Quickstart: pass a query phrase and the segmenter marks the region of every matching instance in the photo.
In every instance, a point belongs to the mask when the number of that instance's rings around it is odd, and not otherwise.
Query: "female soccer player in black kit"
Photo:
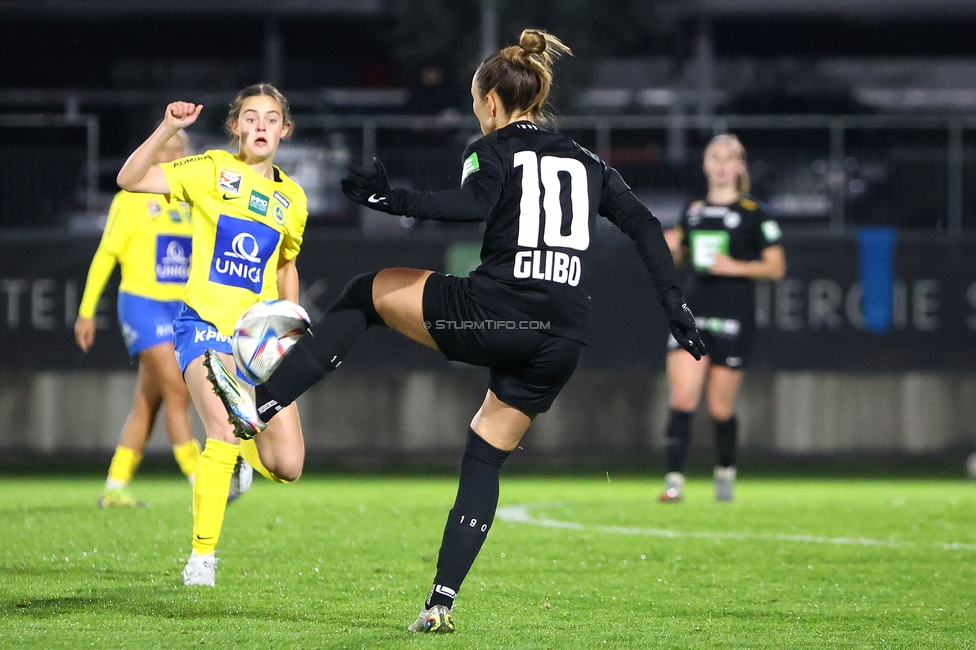
[[[423,219],[486,223],[480,266],[465,279],[424,270],[394,268],[355,277],[326,315],[313,325],[266,382],[256,387],[254,401],[211,354],[212,381],[240,437],[255,436],[270,418],[338,366],[354,343],[373,325],[391,328],[453,359],[490,369],[488,394],[468,428],[456,500],[444,531],[433,587],[411,631],[448,633],[454,629],[451,611],[457,592],[484,542],[496,511],[500,468],[537,414],[547,411],[574,371],[584,342],[588,318],[589,247],[597,213],[604,216],[633,238],[650,274],[676,340],[698,359],[704,351],[692,317],[675,282],[674,264],[658,222],[637,199],[615,170],[567,137],[537,126],[550,89],[552,60],[569,50],[555,37],[538,30],[524,30],[518,44],[495,53],[480,64],[472,83],[473,109],[485,135],[465,150],[461,187],[454,191],[422,192],[390,188],[382,165],[376,160],[374,171],[353,167],[341,187],[349,199],[376,210]]]
[[[704,152],[703,170],[708,182],[708,192],[705,200],[692,202],[685,211],[677,227],[664,233],[677,265],[687,260],[692,272],[685,287],[687,298],[695,307],[708,356],[700,363],[677,350],[677,341],[670,341],[667,369],[671,392],[670,401],[671,413],[666,436],[666,487],[659,499],[665,502],[680,501],[684,486],[684,468],[688,452],[692,414],[696,409],[707,380],[708,408],[716,428],[718,463],[714,472],[716,500],[731,502],[734,488],[737,429],[734,403],[749,356],[755,325],[755,279],[778,280],[785,274],[785,254],[780,242],[780,227],[748,196],[749,180],[744,147],[735,135],[719,135],[711,140]]]

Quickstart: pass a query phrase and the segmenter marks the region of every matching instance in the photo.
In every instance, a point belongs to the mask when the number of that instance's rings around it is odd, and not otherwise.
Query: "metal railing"
[[[560,116],[555,125],[619,169],[626,180],[664,221],[675,217],[683,202],[704,192],[700,163],[703,147],[714,134],[736,131],[747,147],[755,194],[786,222],[801,223],[835,231],[866,224],[939,231],[953,236],[976,226],[976,117],[912,116],[837,116],[795,115],[702,117],[679,115]],[[393,178],[417,189],[446,189],[458,185],[463,145],[481,135],[476,120],[470,115],[419,116],[399,115],[328,115],[296,114],[297,132],[290,158],[282,153],[282,164],[288,172],[314,168],[316,173],[295,176],[310,195],[310,206],[323,206],[320,215],[337,223],[360,224],[361,213],[340,195],[335,180],[344,174],[347,161],[382,155]],[[95,115],[70,113],[53,115],[0,115],[0,127],[85,128],[84,152],[70,148],[36,151],[37,165],[23,165],[24,157],[0,151],[0,211],[4,211],[3,194],[16,192],[21,205],[48,206],[53,199],[60,199],[62,212],[74,205],[93,211],[104,203],[99,194],[99,121]],[[29,226],[12,220],[0,213],[0,228]],[[79,177],[53,185],[52,177],[71,174],[77,168]],[[66,199],[64,185],[77,181],[78,192]]]
[[[957,236],[964,228],[976,227],[976,117],[889,115],[882,116],[740,115],[705,117],[680,115],[562,116],[554,120],[558,129],[566,132],[619,169],[640,194],[653,197],[663,192],[690,197],[704,189],[699,160],[706,141],[715,134],[737,132],[747,147],[757,195],[781,211],[780,216],[821,224],[836,232],[860,224],[880,224],[940,230]],[[457,167],[462,140],[480,136],[476,121],[471,116],[324,115],[297,115],[299,128],[346,133],[349,147],[365,161],[378,153],[416,169],[398,171],[421,178],[430,167],[443,167],[435,148],[425,145],[423,161],[410,162],[412,145],[399,145],[397,134],[411,133],[422,142],[424,132],[433,136],[431,140],[453,140],[452,145],[442,145],[444,160]],[[443,187],[451,187],[456,178],[444,178]],[[425,189],[442,189],[426,183]]]
[[[50,228],[57,215],[79,197],[85,210],[94,210],[97,203],[99,172],[99,119],[94,114],[0,114],[0,129],[54,129],[77,128],[85,130],[85,143],[83,147],[39,144],[20,144],[12,146],[0,146],[0,212],[0,224],[6,228],[31,228],[42,214],[47,215],[52,223],[44,224]]]

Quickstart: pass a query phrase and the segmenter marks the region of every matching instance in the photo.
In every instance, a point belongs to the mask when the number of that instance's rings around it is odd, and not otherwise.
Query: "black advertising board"
[[[793,234],[785,237],[789,271],[782,281],[759,286],[757,308],[758,329],[753,367],[761,369],[860,372],[885,371],[976,371],[976,237],[951,238],[939,235],[900,235],[896,245],[892,330],[883,336],[866,331],[862,325],[857,241],[853,235]],[[0,238],[0,370],[75,370],[130,368],[115,318],[116,278],[111,281],[99,306],[97,343],[87,356],[73,344],[73,325],[89,262],[97,244],[96,238]],[[589,273],[593,307],[589,344],[581,361],[581,368],[636,372],[662,369],[666,326],[632,242],[611,229],[601,228],[592,246],[597,247]],[[328,307],[348,280],[359,273],[395,265],[443,270],[456,262],[458,251],[478,251],[472,243],[416,237],[379,239],[309,232],[299,262],[304,304],[313,316]],[[350,356],[347,366],[367,369],[444,367],[438,356],[388,331],[372,331]]]

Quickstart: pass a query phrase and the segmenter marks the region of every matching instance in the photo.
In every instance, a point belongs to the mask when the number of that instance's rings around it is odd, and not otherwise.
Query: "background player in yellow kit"
[[[152,163],[157,153],[172,135],[195,122],[203,106],[185,102],[170,103],[161,124],[124,164],[116,180],[122,188],[134,192],[167,193],[190,204],[193,210],[193,254],[182,307],[173,327],[177,359],[194,404],[204,424],[207,438],[194,485],[192,554],[182,574],[184,585],[215,585],[215,551],[221,529],[231,478],[238,452],[238,443],[221,402],[211,389],[202,357],[207,348],[214,348],[232,369],[231,339],[238,316],[258,301],[280,298],[298,302],[299,287],[296,263],[307,218],[307,202],[304,191],[272,164],[278,145],[292,130],[288,101],[270,84],[255,84],[242,90],[231,105],[226,126],[238,147],[237,155],[217,150],[159,165]],[[241,445],[241,453],[263,476],[286,483],[299,478],[304,460],[304,444],[297,408],[292,405],[273,429],[268,430],[255,445],[252,441]]]
[[[139,502],[126,490],[141,460],[159,410],[163,406],[167,433],[180,469],[192,482],[200,455],[200,445],[193,437],[188,412],[190,398],[175,361],[173,339],[173,322],[181,305],[191,250],[191,225],[189,205],[162,194],[137,194],[121,191],[114,197],[102,237],[91,264],[75,327],[75,338],[80,348],[86,353],[94,343],[96,332],[94,317],[97,304],[117,262],[121,268],[118,307],[119,323],[130,355],[139,359],[138,373],[133,406],[126,420],[108,472],[104,491],[97,501],[101,507],[134,506]],[[171,162],[186,155],[187,136],[179,131],[156,154],[155,163]]]

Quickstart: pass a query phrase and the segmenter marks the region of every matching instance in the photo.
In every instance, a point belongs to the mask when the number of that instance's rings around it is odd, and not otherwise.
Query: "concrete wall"
[[[869,452],[935,453],[976,444],[976,375],[925,374],[921,373],[868,375],[757,372],[746,376],[739,402],[740,432],[743,449],[782,454]],[[488,376],[482,370],[461,367],[445,372],[339,372],[314,388],[300,400],[308,456],[330,464],[427,459],[437,460],[439,452],[450,451],[445,462],[454,463],[467,425],[484,396]],[[537,419],[522,443],[527,455],[550,463],[567,464],[600,460],[625,461],[659,452],[667,413],[667,386],[663,375],[579,371],[549,412]],[[0,449],[66,454],[107,452],[113,448],[131,403],[136,373],[130,371],[90,373],[0,373]],[[695,420],[693,447],[709,455],[713,447],[711,425],[702,407]],[[169,447],[159,422],[148,451],[164,453]],[[194,415],[196,431],[203,438],[202,427]]]

